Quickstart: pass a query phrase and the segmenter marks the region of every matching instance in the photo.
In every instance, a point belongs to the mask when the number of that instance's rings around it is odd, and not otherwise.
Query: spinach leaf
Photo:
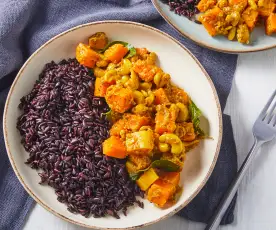
[[[129,176],[132,181],[134,181],[138,180],[142,173],[143,172],[139,172],[135,173],[130,173]]]
[[[125,47],[127,47],[129,51],[127,55],[126,54],[126,58],[129,58],[134,56],[135,54],[136,56],[136,50],[134,46],[130,44],[129,44]]]
[[[139,178],[143,173],[144,172],[148,170],[152,167],[152,168],[156,168],[161,169],[167,172],[176,172],[180,170],[180,167],[176,164],[168,160],[155,160],[150,166],[145,169],[139,171],[135,173],[130,173],[129,176],[131,180],[135,181],[139,179]]]
[[[126,42],[120,41],[114,41],[110,43],[107,46],[101,50],[100,53],[104,53],[108,48],[115,44],[121,44],[123,45],[129,50],[125,57],[125,58],[129,58],[135,55],[136,55],[136,50],[134,46]]]
[[[200,128],[200,119],[199,119],[202,115],[202,113],[198,107],[197,107],[193,101],[191,101],[189,105],[189,112],[191,116],[191,117],[194,127],[196,134],[200,136],[205,136],[205,135],[204,131]]]
[[[107,112],[102,114],[105,115],[108,120],[111,121],[112,121],[112,110],[110,110]]]
[[[89,77],[90,76],[94,76],[94,70],[93,69],[89,69],[88,72]]]
[[[155,161],[150,165],[154,168],[158,168],[168,172],[176,172],[180,170],[180,166],[168,160],[157,160]]]

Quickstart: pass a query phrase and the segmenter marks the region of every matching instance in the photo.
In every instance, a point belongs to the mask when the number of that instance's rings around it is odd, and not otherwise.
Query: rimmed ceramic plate
[[[19,72],[11,88],[8,96],[4,113],[4,133],[6,148],[13,168],[18,178],[28,193],[42,206],[60,218],[85,227],[107,229],[129,229],[149,225],[172,215],[187,205],[196,195],[202,188],[208,179],[215,165],[218,155],[220,147],[222,135],[222,123],[220,106],[216,91],[210,78],[195,57],[182,45],[168,35],[156,29],[145,25],[132,22],[116,21],[105,21],[86,24],[73,28],[55,37],[39,48],[26,62]],[[45,64],[53,60],[57,62],[65,58],[75,57],[75,48],[79,42],[87,42],[87,38],[94,33],[100,31],[105,32],[111,40],[119,40],[126,41],[137,47],[146,47],[150,50],[158,54],[160,64],[164,71],[170,73],[174,82],[183,88],[189,93],[196,104],[202,109],[204,116],[208,119],[209,133],[213,138],[213,140],[203,140],[201,144],[193,151],[188,153],[187,159],[181,177],[181,184],[185,187],[179,201],[169,209],[161,210],[144,199],[145,208],[143,209],[136,207],[129,209],[127,218],[121,214],[121,219],[116,219],[112,217],[99,218],[95,219],[93,217],[87,218],[80,215],[75,215],[67,211],[67,207],[63,204],[58,202],[53,189],[47,186],[42,186],[37,183],[41,180],[36,171],[24,164],[28,156],[20,142],[20,135],[16,128],[16,121],[20,113],[18,106],[20,98],[30,92],[42,69]]]
[[[235,41],[230,41],[226,38],[222,36],[212,37],[210,36],[203,26],[187,19],[186,17],[180,16],[171,11],[168,5],[159,0],[152,0],[152,2],[158,11],[165,20],[178,31],[183,35],[197,43],[197,44],[217,51],[229,53],[243,53],[260,51],[270,49],[276,47],[276,35],[266,36],[264,26],[258,27],[255,28],[251,35],[251,41],[250,45],[244,45]]]

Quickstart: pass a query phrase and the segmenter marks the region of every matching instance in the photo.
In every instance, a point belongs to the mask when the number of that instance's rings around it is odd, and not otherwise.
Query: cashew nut
[[[153,104],[155,97],[153,93],[151,92],[149,92],[148,95],[148,97],[146,97],[145,102],[147,106],[149,106]]]
[[[117,71],[115,70],[110,70],[106,72],[103,77],[103,82],[111,83],[115,81],[120,79],[120,77],[121,76],[117,75]]]
[[[177,155],[181,154],[184,148],[182,142],[177,135],[168,133],[166,134],[164,134],[159,137],[159,141],[162,143],[166,143],[170,145],[171,145],[171,153]]]
[[[118,68],[117,69],[118,74],[121,75],[128,75],[130,72],[132,65],[130,61],[131,60],[125,59],[123,59],[121,63],[121,66]]]
[[[136,106],[132,108],[132,113],[139,115],[144,115],[148,113],[149,109],[145,104],[140,104],[136,105]]]
[[[187,106],[186,106],[182,103],[176,103],[176,105],[179,109],[178,117],[177,117],[176,121],[179,122],[183,122],[188,120],[189,116],[189,112]]]
[[[143,94],[139,91],[135,90],[133,93],[134,100],[136,104],[144,104],[145,100],[145,98]]]
[[[161,88],[165,86],[165,85],[169,83],[170,79],[170,75],[165,73],[159,72],[154,76],[154,82],[157,88]]]
[[[96,78],[100,78],[104,76],[105,74],[105,70],[98,67],[95,67],[94,70],[94,74]]]
[[[127,81],[124,85],[124,86],[133,90],[135,90],[139,88],[139,80],[137,75],[132,69],[131,72],[129,81]]]
[[[159,148],[160,152],[165,153],[163,152],[168,152],[170,150],[170,146],[166,143],[160,143],[159,141],[158,146],[158,150]]]
[[[148,82],[144,82],[140,83],[140,88],[141,90],[145,90],[146,91],[151,89],[152,85],[152,83]]]

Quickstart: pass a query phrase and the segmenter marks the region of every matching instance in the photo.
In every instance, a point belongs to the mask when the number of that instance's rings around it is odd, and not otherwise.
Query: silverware
[[[229,188],[218,207],[210,221],[204,230],[216,230],[218,227],[222,219],[224,214],[231,202],[234,196],[237,191],[238,187],[242,180],[250,164],[254,158],[260,146],[264,143],[273,140],[276,136],[276,89],[265,106],[257,119],[254,124],[253,129],[254,143],[252,147],[242,165],[238,171],[236,178],[232,182]]]

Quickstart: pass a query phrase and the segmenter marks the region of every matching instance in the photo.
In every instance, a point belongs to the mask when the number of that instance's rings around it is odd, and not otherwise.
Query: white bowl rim
[[[63,32],[55,36],[49,40],[37,49],[27,60],[21,68],[13,82],[8,94],[5,105],[3,119],[3,129],[5,145],[10,162],[15,173],[20,182],[24,188],[33,199],[44,208],[51,213],[60,218],[71,223],[84,227],[89,228],[97,229],[114,230],[127,229],[127,230],[139,228],[147,226],[168,218],[172,216],[176,213],[182,209],[192,201],[195,196],[199,193],[208,180],[216,164],[220,149],[222,138],[223,127],[222,120],[222,114],[218,96],[214,85],[210,77],[204,68],[197,59],[187,48],[174,38],[162,31],[153,27],[140,23],[130,21],[114,20],[106,20],[104,21],[97,21],[84,24],[74,27]],[[52,42],[56,39],[70,32],[78,29],[84,27],[99,24],[129,24],[134,26],[143,27],[154,31],[168,38],[176,43],[190,55],[195,61],[201,69],[208,81],[212,89],[213,94],[215,98],[216,104],[218,111],[219,131],[219,135],[214,158],[208,172],[203,180],[199,186],[189,198],[181,205],[166,215],[159,218],[153,221],[140,225],[124,228],[104,228],[85,224],[71,219],[67,217],[62,214],[57,212],[52,209],[45,203],[38,198],[27,185],[17,169],[13,156],[10,150],[7,134],[8,133],[6,120],[7,116],[7,112],[9,108],[9,102],[15,86],[17,82],[25,68],[29,63],[39,52],[45,48]]]
[[[249,53],[254,52],[263,51],[275,48],[276,46],[276,42],[275,45],[268,45],[261,48],[253,48],[246,50],[239,49],[235,50],[220,48],[218,48],[205,42],[185,33],[184,31],[179,29],[169,18],[161,9],[158,2],[160,0],[151,0],[153,4],[156,9],[166,22],[170,25],[181,34],[185,37],[193,41],[197,44],[203,47],[220,52],[225,53],[236,54],[245,53]]]

